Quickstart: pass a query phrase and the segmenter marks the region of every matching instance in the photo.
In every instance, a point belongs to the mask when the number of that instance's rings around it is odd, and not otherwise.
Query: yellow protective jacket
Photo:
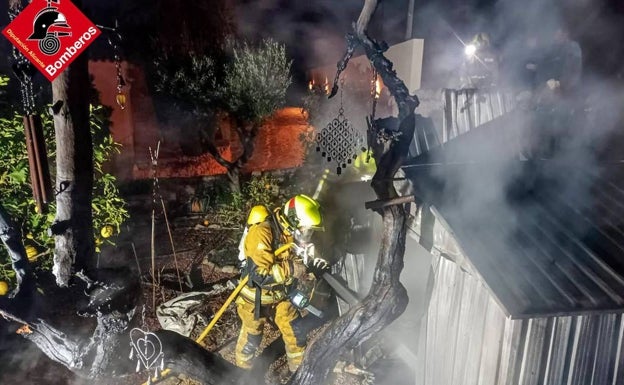
[[[261,304],[264,305],[272,304],[283,300],[286,296],[285,288],[292,284],[295,271],[295,263],[293,255],[290,251],[290,247],[281,247],[292,243],[292,238],[280,233],[275,235],[269,219],[269,220],[256,224],[250,226],[244,241],[244,253],[248,260],[247,264],[248,268],[255,268],[257,273],[262,276],[269,276],[273,278],[270,283],[264,285],[261,294]],[[246,300],[253,303],[255,301],[256,287],[245,286],[241,291],[241,296]],[[283,250],[277,255],[274,254],[276,250]],[[276,242],[274,235],[280,238]]]

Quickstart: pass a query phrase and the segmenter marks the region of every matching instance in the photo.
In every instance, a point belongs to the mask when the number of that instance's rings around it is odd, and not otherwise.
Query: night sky
[[[477,32],[488,32],[492,37],[493,44],[502,49],[513,49],[513,43],[530,31],[547,37],[557,25],[567,26],[571,34],[583,47],[585,67],[602,74],[622,77],[624,56],[621,42],[624,38],[624,1],[613,0],[415,0],[416,5],[412,37],[425,38],[425,69],[429,68],[433,78],[436,69],[451,66],[448,59],[462,49],[458,39],[468,39]],[[202,2],[209,14],[212,4],[227,4],[232,11],[232,20],[238,36],[250,40],[271,37],[285,43],[294,61],[295,82],[305,84],[305,70],[316,66],[336,63],[344,49],[344,34],[349,31],[362,6],[363,0],[315,0],[303,1],[281,0],[207,0]],[[406,40],[408,0],[383,0],[370,28],[370,34],[391,44]],[[104,2],[100,0],[83,0],[88,13],[95,23],[111,25],[116,16],[131,25],[141,22],[141,9],[146,0],[112,0]],[[106,56],[111,52],[104,38],[100,38],[92,55],[98,58]],[[173,16],[170,20],[161,20],[153,27],[164,29],[180,20]],[[6,15],[6,3],[2,2],[0,14]],[[8,43],[3,39],[2,47],[6,48]],[[184,2],[175,2],[182,7]]]

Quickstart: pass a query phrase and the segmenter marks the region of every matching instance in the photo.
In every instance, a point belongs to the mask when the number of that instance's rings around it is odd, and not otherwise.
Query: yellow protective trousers
[[[255,305],[241,297],[236,299],[238,314],[242,322],[242,324],[235,351],[236,361],[237,366],[248,369],[252,366],[253,359],[262,340],[264,326],[266,322],[266,317],[272,317],[281,333],[285,345],[287,358],[290,371],[294,372],[299,366],[302,360],[307,336],[292,326],[300,317],[299,312],[288,300],[284,300],[271,305],[262,305],[261,317],[258,319],[254,319],[254,309]]]

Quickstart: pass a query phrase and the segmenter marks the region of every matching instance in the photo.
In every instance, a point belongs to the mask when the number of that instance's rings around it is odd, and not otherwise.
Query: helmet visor
[[[315,231],[311,228],[299,227],[301,228],[296,229],[293,235],[293,237],[297,243],[297,244],[301,245],[310,243],[314,232]]]

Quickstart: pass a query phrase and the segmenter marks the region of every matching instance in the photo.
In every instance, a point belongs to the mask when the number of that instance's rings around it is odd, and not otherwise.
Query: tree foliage
[[[225,63],[209,54],[199,54],[191,51],[186,55],[164,53],[154,61],[154,88],[159,95],[168,98],[173,106],[202,118],[218,109],[224,110],[240,121],[254,123],[258,123],[272,114],[284,103],[287,90],[291,83],[290,69],[292,61],[288,59],[285,46],[268,38],[256,46],[246,43],[238,44],[232,43],[232,59]]]
[[[290,69],[292,62],[287,56],[285,46],[267,38],[257,47],[253,47],[246,42],[233,49],[233,61],[228,65],[225,73],[224,86],[222,91],[224,103],[229,113],[242,121],[258,123],[270,116],[284,103],[287,90],[291,83]]]
[[[185,57],[172,58],[171,54],[165,53],[154,61],[154,89],[161,94],[166,95],[176,109],[199,116],[203,116],[214,108],[214,104],[217,99],[216,63],[211,57],[192,53]]]
[[[232,191],[240,192],[240,170],[253,154],[256,137],[263,121],[284,104],[287,90],[291,83],[291,62],[288,58],[284,44],[268,39],[256,46],[246,43],[230,43],[232,53],[229,61],[220,56],[215,58],[208,54],[198,54],[192,51],[184,55],[171,55],[164,53],[162,57],[155,61],[154,67],[157,75],[154,85],[157,92],[156,97],[167,102],[162,106],[172,111],[160,111],[163,116],[175,116],[178,131],[182,131],[189,127],[196,129],[194,133],[184,132],[185,137],[196,133],[202,151],[210,153],[220,165],[226,168]],[[218,112],[225,112],[231,117],[243,151],[229,159],[222,158],[214,139],[217,128],[216,117]]]
[[[50,202],[48,213],[41,213],[37,211],[30,184],[25,134],[22,116],[11,108],[8,103],[1,103],[0,108],[0,171],[0,195],[4,206],[20,229],[25,245],[34,247],[39,254],[43,267],[51,268],[52,260],[51,252],[54,248],[54,238],[48,234],[48,229],[55,219],[55,202]],[[119,233],[121,224],[129,217],[124,202],[115,184],[116,178],[105,170],[104,165],[114,153],[119,151],[120,145],[114,142],[107,129],[107,113],[104,106],[91,106],[90,126],[94,140],[94,179],[93,204],[95,237],[98,244],[113,244],[110,238],[102,239],[101,230],[106,226],[112,226],[115,233]],[[54,173],[55,137],[51,116],[40,112],[51,172]],[[10,269],[10,261],[6,249],[0,247],[0,280],[12,281],[15,273]],[[0,76],[0,87],[5,88],[8,79]]]

